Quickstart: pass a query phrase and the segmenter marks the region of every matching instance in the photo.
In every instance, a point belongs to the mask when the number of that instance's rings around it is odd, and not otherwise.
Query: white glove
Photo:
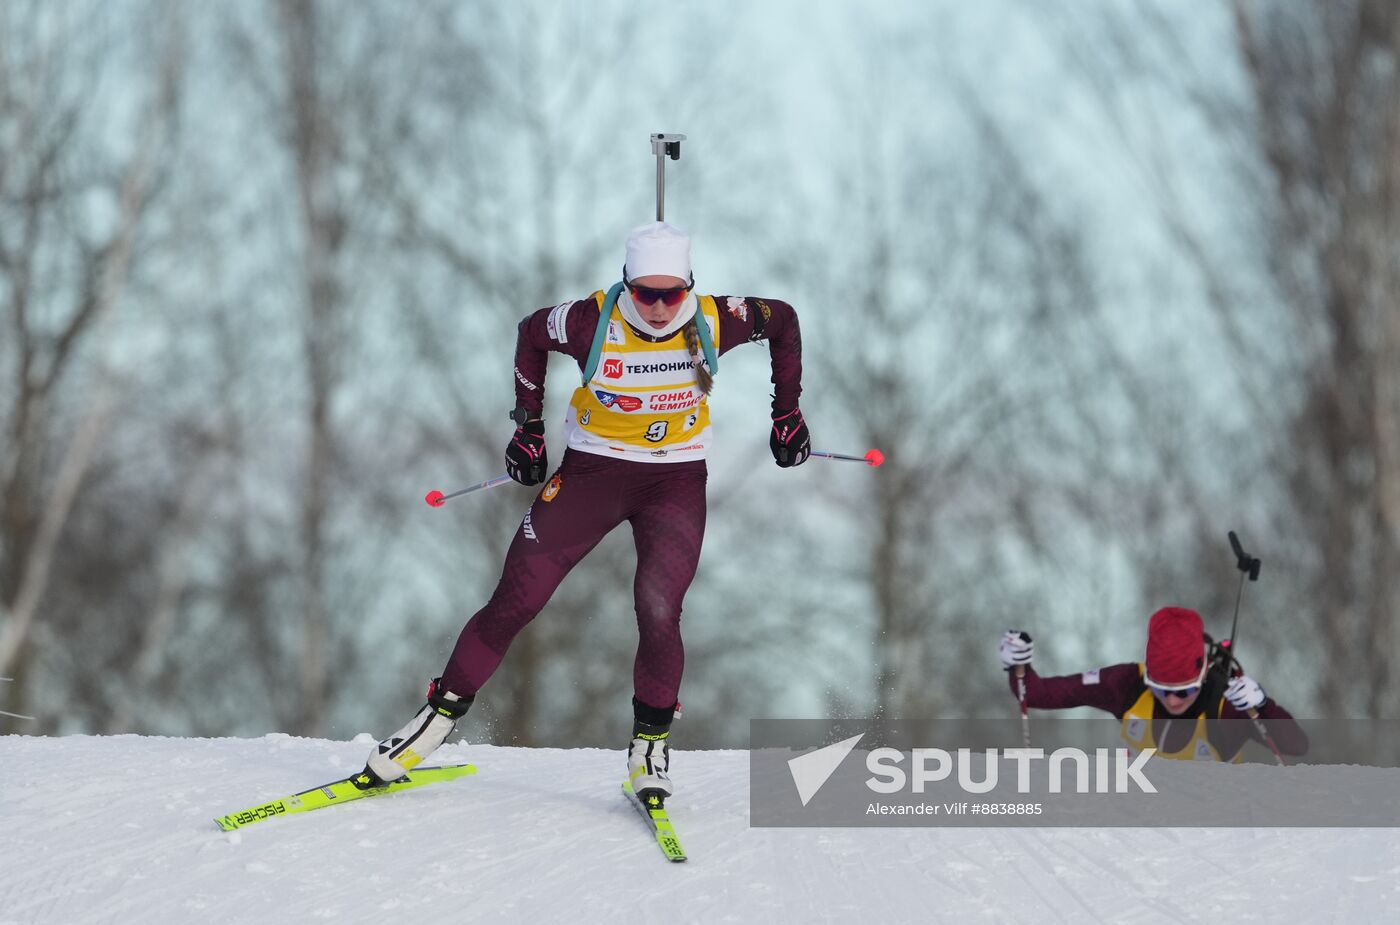
[[[1240,675],[1231,680],[1225,691],[1225,699],[1240,712],[1245,712],[1260,707],[1266,698],[1264,691],[1256,681],[1247,675]]]
[[[1000,638],[999,647],[999,655],[1004,669],[1010,670],[1015,667],[1029,665],[1033,656],[1033,642],[1031,637],[1027,632],[1016,630],[1009,630]]]

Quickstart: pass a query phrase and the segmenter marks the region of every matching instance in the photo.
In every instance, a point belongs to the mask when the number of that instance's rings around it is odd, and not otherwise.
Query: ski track
[[[213,817],[350,774],[361,766],[370,741],[334,742],[271,735],[256,739],[169,739],[138,737],[0,737],[0,760],[7,773],[0,799],[0,925],[156,922],[271,923],[415,921],[494,922],[522,916],[544,921],[607,922],[657,905],[673,923],[966,921],[1159,922],[1387,921],[1400,900],[1400,839],[1387,829],[1118,829],[952,828],[750,829],[747,756],[739,751],[675,753],[679,793],[667,804],[690,858],[684,865],[665,862],[649,829],[619,790],[626,768],[622,750],[513,749],[457,743],[440,750],[433,763],[474,762],[476,776],[221,833]]]

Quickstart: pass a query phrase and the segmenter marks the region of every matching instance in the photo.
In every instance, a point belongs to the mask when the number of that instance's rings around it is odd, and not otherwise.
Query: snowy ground
[[[670,809],[691,860],[666,864],[641,820],[617,792],[624,767],[621,751],[514,749],[458,744],[440,750],[433,761],[474,761],[479,775],[406,793],[260,823],[238,833],[220,833],[212,817],[358,770],[369,744],[270,736],[259,739],[170,739],[135,737],[0,737],[0,923],[75,923],[534,922],[823,922],[986,921],[1170,923],[1185,922],[1389,922],[1400,904],[1400,839],[1394,829],[759,829],[748,826],[748,766],[743,751],[678,753],[674,763],[682,788]]]

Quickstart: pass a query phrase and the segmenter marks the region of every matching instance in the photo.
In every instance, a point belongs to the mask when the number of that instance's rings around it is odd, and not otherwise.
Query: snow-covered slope
[[[0,737],[0,923],[250,923],[371,922],[391,925],[437,922],[901,922],[905,921],[1314,922],[1390,921],[1400,905],[1400,838],[1390,829],[753,829],[748,826],[748,765],[743,751],[677,753],[673,763],[681,786],[670,811],[691,858],[685,865],[665,862],[641,819],[618,793],[624,766],[621,751],[522,749],[456,744],[439,751],[433,762],[474,761],[479,775],[423,789],[269,821],[225,835],[211,818],[357,770],[371,741],[333,742],[272,735],[258,739],[193,740],[134,737]]]

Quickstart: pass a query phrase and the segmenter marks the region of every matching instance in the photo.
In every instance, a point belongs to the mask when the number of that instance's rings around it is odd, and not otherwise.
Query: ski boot
[[[635,718],[628,756],[629,781],[637,798],[645,804],[652,802],[650,798],[655,797],[655,805],[659,807],[673,792],[673,784],[669,777],[669,731],[675,708],[662,710],[641,703],[633,698]]]
[[[402,777],[425,759],[442,744],[454,729],[457,721],[466,713],[474,698],[460,696],[441,687],[441,677],[431,682],[427,692],[427,703],[404,727],[377,744],[362,772],[351,779],[358,789],[370,789],[383,786]]]

